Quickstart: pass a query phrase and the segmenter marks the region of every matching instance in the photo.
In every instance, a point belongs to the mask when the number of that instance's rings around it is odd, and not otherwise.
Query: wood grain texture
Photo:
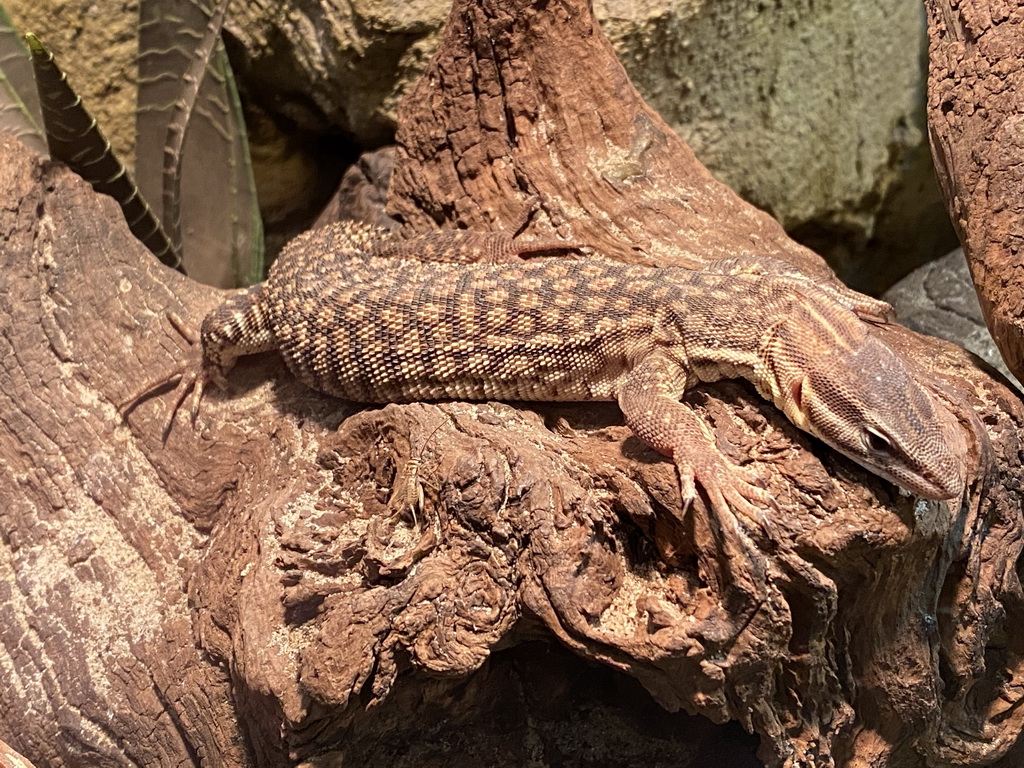
[[[1019,462],[1024,406],[955,347],[893,327],[881,330],[887,344],[936,377],[963,426],[980,421],[985,475],[972,482],[963,505],[919,504],[797,430],[747,385],[725,382],[701,386],[687,398],[730,456],[757,461],[777,502],[776,541],[745,579],[729,580],[731,550],[701,503],[683,513],[674,467],[631,436],[614,407],[488,403],[410,404],[361,409],[311,392],[270,356],[239,363],[226,393],[210,393],[195,431],[177,429],[160,442],[170,394],[142,404],[123,422],[115,406],[179,364],[186,347],[166,319],[169,311],[198,322],[225,297],[160,268],[129,235],[116,210],[64,169],[33,159],[11,139],[0,145],[0,229],[7,238],[0,259],[0,555],[0,733],[36,765],[249,765],[426,763],[520,765],[541,755],[555,765],[567,739],[581,738],[572,754],[610,754],[621,764],[743,765],[701,745],[713,730],[665,713],[631,728],[623,710],[588,730],[558,710],[579,679],[556,670],[566,652],[589,663],[584,678],[601,680],[629,710],[649,702],[632,677],[663,707],[736,723],[758,736],[765,764],[912,766],[979,763],[1007,753],[1021,732],[1015,694],[1022,672],[1024,603],[1016,570],[1023,540]],[[744,254],[759,245],[813,275],[818,261],[711,180],[659,125],[644,111],[580,2],[541,3],[458,1],[437,67],[460,66],[482,96],[478,103],[451,73],[415,94],[405,107],[408,130],[391,203],[417,232],[453,217],[476,226],[513,221],[531,194],[546,200],[540,223],[574,239],[597,237],[634,262],[677,264]],[[608,178],[573,175],[631,146],[630,133],[605,134],[601,125],[624,126],[632,108],[650,139]],[[572,142],[532,133],[531,121],[562,114],[580,90],[589,94]],[[388,506],[415,458],[425,505],[414,520]],[[591,216],[562,214],[562,206],[582,196],[595,200]],[[496,702],[524,701],[515,719],[495,713]],[[539,654],[531,641],[555,638],[561,650]]]
[[[577,2],[540,3],[512,2],[463,7],[457,3],[449,20],[443,44],[399,111],[398,150],[388,210],[406,222],[406,233],[427,231],[445,220],[478,229],[492,229],[518,219],[523,190],[542,198],[550,226],[565,239],[586,243],[624,262],[692,266],[735,256],[738,243],[822,275],[828,271],[820,257],[789,239],[775,220],[747,204],[731,189],[715,181],[689,148],[637,94],[587,6]]]
[[[1024,4],[1016,0],[967,0],[963,2],[927,0],[930,48],[928,119],[933,155],[949,213],[958,231],[989,329],[1009,368],[1019,380],[1024,376],[1024,272],[1021,268],[1024,226],[1024,76]]]

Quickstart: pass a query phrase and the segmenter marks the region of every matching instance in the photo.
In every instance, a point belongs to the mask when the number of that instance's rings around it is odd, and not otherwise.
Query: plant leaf
[[[12,133],[33,150],[44,156],[49,153],[42,133],[42,118],[38,95],[29,55],[5,11],[0,6],[0,130]]]
[[[46,137],[52,157],[64,163],[90,183],[95,190],[113,197],[119,204],[131,231],[164,264],[182,271],[180,259],[127,171],[113,152],[108,142],[57,64],[53,56],[33,34],[26,34],[41,104]]]
[[[263,237],[240,102],[220,35],[227,0],[170,0],[141,0],[139,34],[139,85],[136,145],[136,167],[140,185],[148,198],[159,199],[160,216],[173,240],[178,232],[190,274],[204,282],[229,288],[262,280],[263,258]]]

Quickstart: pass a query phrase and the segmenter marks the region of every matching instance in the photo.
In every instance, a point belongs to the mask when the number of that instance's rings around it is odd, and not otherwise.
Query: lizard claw
[[[182,374],[175,390],[175,400],[161,434],[163,443],[166,444],[177,414],[188,397],[189,401],[186,411],[191,427],[195,429],[200,404],[205,387],[207,376],[204,365],[201,361],[197,364],[192,366]]]
[[[207,381],[210,376],[206,362],[201,352],[193,354],[192,362],[148,384],[138,393],[132,396],[119,405],[118,409],[124,420],[137,407],[170,386],[176,384],[174,391],[175,400],[161,432],[161,444],[166,444],[177,414],[191,393],[187,409],[192,427],[196,424],[201,399]],[[167,313],[168,320],[190,346],[194,348],[198,341],[198,334],[175,313]]]
[[[688,509],[696,493],[696,483],[704,489],[713,512],[724,532],[742,534],[739,527],[760,529],[769,539],[775,539],[775,529],[765,512],[766,508],[774,507],[774,503],[759,475],[751,469],[729,463],[719,455],[708,453],[697,459],[689,458],[676,461],[684,510]]]

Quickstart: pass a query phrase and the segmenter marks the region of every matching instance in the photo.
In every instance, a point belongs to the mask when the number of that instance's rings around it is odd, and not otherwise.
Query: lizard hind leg
[[[547,252],[562,252],[582,249],[591,247],[590,243],[573,240],[565,240],[549,235],[541,237],[528,237],[524,236],[535,214],[542,209],[542,199],[540,195],[534,195],[525,201],[523,209],[518,217],[500,232],[506,239],[506,248],[503,260],[512,261],[522,259],[523,255]]]
[[[785,294],[794,288],[825,295],[846,309],[852,311],[863,321],[878,325],[888,324],[895,319],[895,313],[891,305],[884,301],[870,297],[847,286],[827,267],[822,267],[817,271],[807,271],[780,259],[760,256],[756,258],[744,257],[718,260],[704,268],[711,272],[735,272],[775,277],[788,282],[779,289]]]
[[[234,292],[218,307],[206,316],[198,333],[193,327],[173,312],[166,314],[169,322],[191,349],[190,360],[172,373],[147,386],[140,394],[128,400],[121,413],[125,416],[142,402],[160,392],[177,380],[173,404],[162,432],[162,439],[166,442],[177,414],[188,398],[187,412],[194,429],[197,420],[200,404],[207,385],[211,380],[222,388],[226,386],[226,376],[239,357],[277,349],[277,344],[273,333],[265,291],[265,284],[258,284]]]
[[[176,416],[191,392],[192,396],[187,409],[192,427],[196,422],[200,403],[208,375],[207,367],[199,346],[199,335],[192,327],[175,313],[169,311],[167,318],[170,323],[194,351],[191,360],[177,369],[147,384],[143,389],[120,404],[118,409],[124,420],[138,406],[165,390],[172,385],[176,385],[174,389],[174,403],[161,430],[161,442],[166,444]]]

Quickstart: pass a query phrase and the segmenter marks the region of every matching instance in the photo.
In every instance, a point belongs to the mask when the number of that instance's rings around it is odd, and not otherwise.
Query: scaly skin
[[[702,486],[722,525],[735,531],[735,513],[762,525],[769,498],[755,472],[731,463],[718,449],[706,426],[679,397],[694,384],[728,378],[746,378],[794,423],[877,474],[927,499],[951,499],[963,493],[965,467],[947,442],[932,394],[914,378],[905,360],[869,331],[866,321],[885,322],[890,308],[833,282],[821,284],[781,262],[763,258],[719,260],[698,271],[628,265],[592,258],[518,258],[523,252],[564,248],[567,244],[518,241],[500,233],[444,231],[401,242],[360,224],[341,224],[307,233],[287,245],[265,283],[236,293],[203,321],[196,364],[182,377],[171,419],[190,391],[193,421],[207,380],[221,382],[239,356],[277,349],[297,378],[317,390],[349,400],[371,403],[450,399],[552,401],[616,400],[637,437],[674,460],[687,505]]]

